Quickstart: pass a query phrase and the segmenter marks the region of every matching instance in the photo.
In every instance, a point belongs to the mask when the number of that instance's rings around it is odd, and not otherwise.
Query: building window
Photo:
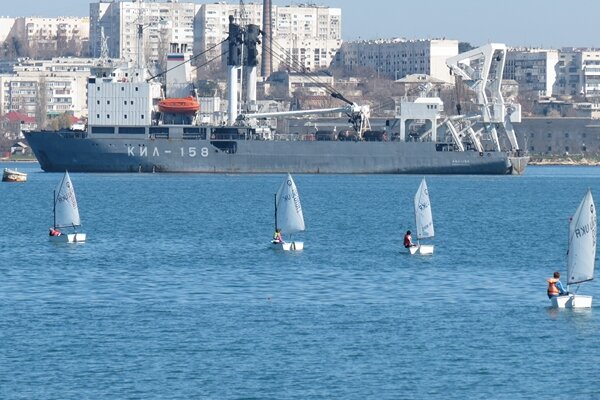
[[[548,152],[551,152],[552,150],[552,146],[548,146],[547,149]]]
[[[530,132],[530,138],[534,138],[535,136],[536,135],[532,132],[531,134]]]
[[[547,133],[547,138],[552,138],[552,133],[548,132],[550,133]]]
[[[125,114],[124,117],[124,119],[127,119],[127,114]]]
[[[107,119],[110,119],[110,114],[107,114]]]
[[[569,132],[565,133],[565,138],[569,138],[569,133],[567,133]]]

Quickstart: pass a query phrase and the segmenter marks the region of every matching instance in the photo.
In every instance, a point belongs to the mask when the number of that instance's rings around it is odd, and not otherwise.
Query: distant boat
[[[595,207],[591,191],[589,189],[569,223],[569,235],[567,265],[567,292],[570,285],[583,283],[593,279],[595,265],[596,247],[596,218]],[[592,305],[592,296],[587,296],[570,293],[567,295],[551,297],[552,306],[558,308],[590,308]]]
[[[422,255],[432,255],[434,251],[434,244],[421,244],[419,240],[434,237],[434,229],[431,206],[428,190],[425,178],[423,178],[414,198],[414,207],[417,235],[417,246],[413,246],[408,248],[411,254],[418,253]]]
[[[280,229],[283,235],[289,235],[300,232],[305,230],[305,226],[302,209],[300,201],[299,194],[292,176],[289,173],[286,178],[282,183],[278,191],[275,196],[275,230]],[[304,243],[299,241],[279,242],[273,240],[271,245],[275,248],[287,251],[292,250],[303,250]]]
[[[72,229],[72,232],[65,233],[55,236],[51,234],[49,237],[52,242],[66,242],[70,243],[81,242],[85,242],[86,238],[86,233],[77,232],[77,228],[81,226],[80,217],[76,198],[74,188],[69,175],[66,170],[64,176],[54,192],[54,205],[53,209],[54,219],[53,230],[57,230],[65,228]]]
[[[168,98],[160,101],[158,104],[159,111],[165,113],[171,113],[192,114],[198,111],[200,107],[198,101],[194,98],[190,96],[185,98]]]
[[[4,168],[2,179],[3,182],[26,182],[27,178],[27,174],[23,172],[18,171],[15,169]]]

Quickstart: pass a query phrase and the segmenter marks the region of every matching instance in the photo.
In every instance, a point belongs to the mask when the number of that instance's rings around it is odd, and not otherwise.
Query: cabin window
[[[92,129],[92,133],[101,133],[114,134],[115,132],[115,128],[113,127],[99,126],[98,126],[90,128]]]
[[[143,127],[120,127],[119,129],[119,133],[122,134],[145,134],[146,132],[145,128]]]

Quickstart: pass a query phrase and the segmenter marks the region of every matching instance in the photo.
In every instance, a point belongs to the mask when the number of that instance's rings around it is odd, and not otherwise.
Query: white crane
[[[521,122],[521,109],[519,104],[506,103],[501,92],[502,78],[506,56],[506,48],[504,44],[491,43],[447,59],[446,63],[453,73],[457,76],[473,90],[477,97],[477,104],[480,108],[480,117],[485,129],[491,136],[496,150],[501,151],[497,128],[501,126],[505,132],[510,144],[510,151],[519,151],[519,146],[511,122]],[[477,137],[472,130],[468,134],[473,138]],[[475,140],[475,145],[480,148],[480,144]]]

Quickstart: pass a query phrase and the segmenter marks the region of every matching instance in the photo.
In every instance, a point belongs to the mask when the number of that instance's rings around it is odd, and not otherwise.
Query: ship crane
[[[458,77],[474,91],[477,97],[477,105],[480,110],[481,121],[484,126],[484,130],[490,134],[496,151],[501,151],[500,141],[498,136],[497,127],[502,127],[509,141],[511,151],[518,151],[519,147],[513,127],[511,122],[521,122],[521,110],[519,104],[506,103],[501,92],[502,77],[506,58],[506,46],[502,44],[491,43],[447,59],[446,63],[454,75]],[[473,138],[480,136],[481,132],[475,133],[471,128],[466,131]]]
[[[345,113],[349,117],[349,121],[353,126],[354,129],[362,139],[364,132],[371,129],[370,120],[370,106],[366,105],[360,106],[355,103],[348,100],[338,93],[333,93],[332,96],[341,100],[347,103],[345,106],[334,108],[303,110],[276,112],[260,113],[240,114],[237,118],[237,122],[247,122],[259,119],[283,117],[310,115],[320,115],[339,112]]]

